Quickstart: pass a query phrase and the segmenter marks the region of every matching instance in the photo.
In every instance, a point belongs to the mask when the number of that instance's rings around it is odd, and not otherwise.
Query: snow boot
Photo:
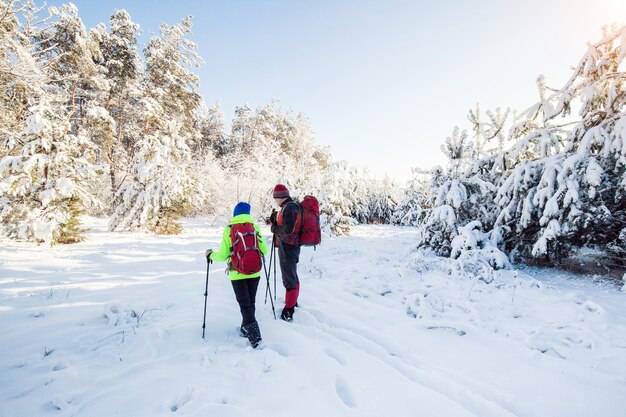
[[[249,323],[244,326],[242,326],[241,331],[242,334],[245,334],[253,348],[257,348],[262,339],[259,327],[258,322],[254,321],[254,322]]]
[[[248,334],[243,325],[241,325],[239,329],[239,336],[244,338],[248,338]]]
[[[281,319],[285,321],[290,322],[293,320],[294,308],[290,308],[284,307],[281,314]]]

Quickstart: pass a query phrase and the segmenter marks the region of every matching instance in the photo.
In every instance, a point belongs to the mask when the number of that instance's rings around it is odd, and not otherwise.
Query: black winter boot
[[[290,322],[293,320],[294,308],[290,308],[284,307],[281,313],[281,319],[285,321]]]
[[[239,329],[239,333],[240,337],[247,338],[248,336],[248,334],[243,325],[241,325]]]
[[[245,325],[241,329],[241,333],[245,333],[252,347],[255,348],[258,346],[262,339],[258,323],[255,321]]]

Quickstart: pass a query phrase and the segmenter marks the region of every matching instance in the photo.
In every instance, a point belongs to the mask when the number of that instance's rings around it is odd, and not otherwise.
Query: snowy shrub
[[[481,225],[479,221],[473,221],[464,226],[458,228],[458,235],[453,239],[450,257],[456,259],[460,259],[464,261],[471,260],[488,264],[494,269],[501,269],[507,267],[509,263],[507,256],[498,247],[502,239],[502,232],[499,228],[495,229],[490,233],[480,231]]]

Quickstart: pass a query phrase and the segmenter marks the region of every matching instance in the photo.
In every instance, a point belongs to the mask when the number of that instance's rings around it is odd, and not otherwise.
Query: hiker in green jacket
[[[263,265],[263,256],[268,252],[268,248],[262,236],[258,225],[254,224],[254,220],[250,213],[250,204],[243,202],[239,202],[234,209],[233,217],[229,225],[225,227],[222,237],[220,248],[216,251],[209,249],[205,252],[208,262],[219,261],[228,261],[229,275],[242,316],[242,323],[240,329],[240,336],[247,337],[252,347],[256,348],[262,340],[259,327],[255,317],[255,302],[257,290]]]

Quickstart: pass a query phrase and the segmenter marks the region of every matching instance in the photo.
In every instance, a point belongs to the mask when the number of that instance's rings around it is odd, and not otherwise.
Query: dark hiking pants
[[[300,246],[293,246],[282,243],[278,245],[279,260],[283,284],[286,290],[295,290],[299,281],[297,270],[297,263],[299,262]]]
[[[236,297],[236,299],[239,305],[242,317],[242,327],[249,323],[256,321],[255,316],[255,302],[257,290],[260,279],[260,277],[250,278],[231,281]]]

